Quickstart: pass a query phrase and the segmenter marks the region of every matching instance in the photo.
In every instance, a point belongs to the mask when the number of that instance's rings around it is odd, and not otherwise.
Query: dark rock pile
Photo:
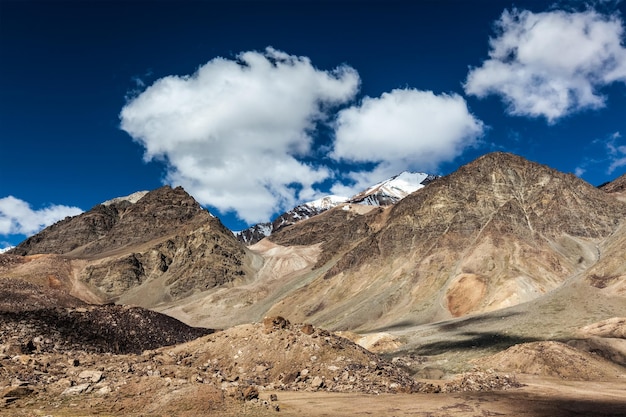
[[[0,312],[0,339],[4,350],[26,354],[80,351],[94,353],[113,353],[117,354],[138,353],[142,351],[185,342],[213,332],[209,329],[190,327],[177,320],[165,315],[141,308],[112,305],[93,306],[65,309],[60,308],[14,312]]]

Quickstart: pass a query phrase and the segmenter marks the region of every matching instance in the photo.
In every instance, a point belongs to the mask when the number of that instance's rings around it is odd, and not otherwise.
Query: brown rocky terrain
[[[626,315],[626,204],[619,199],[619,181],[598,189],[577,178],[509,154],[497,153],[484,156],[387,208],[345,204],[289,226],[248,248],[180,188],[164,187],[133,199],[116,199],[79,216],[59,222],[0,257],[0,386],[4,403],[0,415],[275,415],[353,415],[355,410],[380,415],[616,415],[626,414],[626,352],[624,323]]]
[[[184,298],[192,293],[246,278],[250,254],[218,220],[205,210],[180,187],[174,189],[166,186],[145,194],[135,204],[123,199],[106,205],[99,205],[81,215],[61,221],[25,241],[12,250],[12,254],[26,255],[43,254],[58,254],[71,265],[71,270],[65,271],[61,280],[70,281],[79,297],[90,301],[127,303],[149,307],[162,302]]]
[[[626,201],[626,174],[624,174],[612,181],[602,185],[599,188],[617,198],[622,201]]]
[[[130,416],[257,415],[353,415],[359,412],[387,415],[462,416],[488,415],[556,416],[579,415],[618,416],[626,410],[625,385],[610,372],[603,374],[611,365],[591,357],[567,346],[553,343],[527,344],[512,348],[485,361],[485,366],[440,381],[413,379],[407,371],[411,361],[420,362],[420,357],[396,356],[387,361],[332,333],[309,325],[295,325],[282,318],[267,318],[264,323],[244,325],[207,335],[176,346],[144,350],[140,353],[98,353],[94,350],[82,350],[65,343],[46,342],[47,337],[54,334],[37,328],[38,337],[29,339],[23,331],[29,328],[27,322],[2,329],[24,340],[32,340],[19,350],[13,345],[0,345],[0,373],[3,382],[1,415],[21,416],[42,415],[69,416],[121,415]],[[529,371],[528,375],[495,372],[493,366]],[[581,374],[595,378],[584,386],[576,383]],[[574,362],[576,373],[568,372],[572,358],[590,360]],[[546,378],[545,374],[556,370],[558,381]]]
[[[162,188],[146,194],[134,204],[121,200],[64,222],[82,225],[102,208],[117,208],[118,215],[112,227],[101,237],[63,254],[71,262],[73,289],[83,300],[134,304],[168,313],[190,324],[209,327],[226,327],[256,321],[267,315],[281,315],[333,329],[367,332],[408,323],[415,325],[496,310],[535,300],[580,276],[610,296],[624,292],[624,263],[620,251],[625,243],[626,204],[579,179],[509,154],[495,153],[483,157],[438,180],[388,208],[346,204],[276,231],[269,239],[272,243],[246,248],[213,217],[181,189]],[[16,248],[14,252],[45,250],[44,236],[57,242],[65,232],[57,224]],[[145,236],[139,231],[150,230]]]
[[[347,226],[352,232],[350,237],[332,227],[327,234],[303,233],[305,240],[295,240],[296,233],[287,229],[269,239],[284,245],[320,243],[323,247],[332,247],[317,265],[326,262],[318,277],[287,297],[270,312],[322,324],[331,328],[367,331],[408,323],[419,324],[475,313],[493,311],[537,299],[565,284],[572,277],[590,273],[590,268],[600,261],[610,263],[600,276],[604,278],[610,270],[617,268],[616,282],[621,282],[619,270],[624,264],[622,254],[614,253],[621,248],[622,224],[626,216],[626,205],[579,179],[509,154],[497,153],[487,155],[409,196],[374,218],[363,221],[364,216],[358,216]],[[334,209],[292,227],[304,231],[314,221],[320,223],[339,209]],[[359,239],[355,235],[362,227],[362,220],[370,229]],[[337,242],[347,241],[354,246],[340,246]]]

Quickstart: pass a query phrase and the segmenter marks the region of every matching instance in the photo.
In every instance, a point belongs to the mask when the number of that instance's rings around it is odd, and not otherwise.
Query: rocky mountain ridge
[[[269,246],[246,248],[219,222],[182,190],[165,187],[146,194],[134,203],[122,200],[99,206],[79,216],[58,223],[13,249],[15,255],[51,251],[74,259],[74,275],[91,298],[105,302],[131,303],[165,312],[195,325],[224,327],[260,319],[265,314],[282,315],[336,329],[369,329],[393,325],[398,322],[420,323],[491,311],[531,301],[563,285],[572,277],[584,275],[595,287],[621,291],[623,268],[618,253],[623,242],[625,203],[575,177],[506,153],[493,153],[482,157],[387,207],[348,203],[328,209],[336,200],[317,202],[323,212],[271,233]],[[615,253],[618,261],[612,261],[603,253]],[[371,187],[376,192],[385,187]]]
[[[560,286],[571,277],[583,273],[600,258],[596,245],[616,232],[626,216],[626,205],[574,176],[561,173],[510,154],[497,153],[484,156],[402,200],[391,208],[382,227],[367,234],[307,287],[285,299],[283,306],[298,306],[298,309],[276,308],[273,312],[321,322],[336,328],[375,328],[409,320],[417,323],[450,318],[483,311],[490,311],[532,300]],[[340,232],[305,242],[330,247],[329,242],[343,239]],[[303,243],[276,236],[276,242],[282,244]],[[325,301],[310,295],[323,292]],[[362,277],[367,277],[368,286],[362,284]]]
[[[396,203],[408,195],[422,188],[440,176],[430,174],[405,171],[379,183],[349,198],[331,195],[299,205],[293,209],[280,215],[271,222],[257,224],[235,233],[238,239],[246,245],[252,245],[284,228],[317,215],[337,206],[345,204],[354,204],[385,207]]]

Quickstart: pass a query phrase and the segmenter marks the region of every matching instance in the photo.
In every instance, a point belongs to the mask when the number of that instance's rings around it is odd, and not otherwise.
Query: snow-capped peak
[[[100,204],[107,206],[112,204],[119,203],[123,201],[127,201],[133,204],[140,200],[143,197],[149,192],[147,191],[138,191],[127,196],[114,198],[110,200],[108,200]]]
[[[354,196],[349,200],[352,202],[371,205],[386,205],[393,204],[410,194],[425,186],[429,182],[437,177],[424,173],[414,173],[404,171],[398,175],[381,182]]]
[[[7,246],[9,247],[0,248],[0,254],[4,253],[14,248],[16,246]]]
[[[313,201],[308,202],[301,204],[303,205],[315,208],[319,210],[327,210],[348,201],[348,197],[339,196],[335,195],[329,195]]]

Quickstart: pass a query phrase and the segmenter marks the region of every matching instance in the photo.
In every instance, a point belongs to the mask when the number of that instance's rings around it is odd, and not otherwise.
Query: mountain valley
[[[181,188],[166,187],[103,203],[80,215],[64,219],[34,235],[0,257],[0,386],[5,403],[0,415],[58,415],[217,415],[316,414],[306,401],[335,401],[327,393],[395,395],[399,405],[410,395],[424,402],[423,415],[581,415],[624,415],[626,407],[626,176],[597,188],[572,175],[505,153],[490,153],[442,178],[420,174],[395,197],[383,182],[350,199],[328,197],[279,216],[274,222],[233,234]],[[382,409],[375,400],[358,397],[352,405],[366,404],[379,415],[400,415],[402,410]],[[584,386],[586,401],[570,402]],[[468,409],[452,409],[465,401]],[[389,181],[408,177],[406,172]]]

